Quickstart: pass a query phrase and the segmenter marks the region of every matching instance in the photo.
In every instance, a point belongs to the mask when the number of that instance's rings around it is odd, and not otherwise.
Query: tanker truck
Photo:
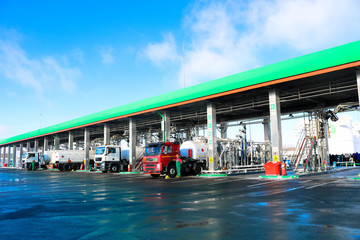
[[[160,175],[167,174],[171,179],[177,175],[176,168],[176,155],[179,154],[181,158],[183,163],[181,169],[181,174],[188,173],[199,174],[206,166],[207,153],[207,149],[206,145],[202,142],[198,141],[187,141],[180,145],[180,142],[165,142],[151,143],[147,145],[144,155],[143,159],[144,173],[149,174],[153,177],[159,177]]]
[[[51,152],[51,164],[52,162],[54,168],[58,168],[60,171],[64,171],[79,170],[84,162],[85,156],[85,151],[83,150],[54,150],[52,151]]]
[[[95,153],[94,169],[105,173],[109,171],[112,172],[127,171],[130,160],[129,157],[129,148],[121,148],[120,146],[110,145],[106,145],[104,146],[100,146],[96,148]],[[136,158],[135,163],[142,159],[143,153],[144,153],[144,149],[140,147],[136,147]]]
[[[46,168],[46,164],[47,166],[50,162],[50,157],[49,152],[46,152],[43,154],[39,152],[26,152],[28,153],[24,153],[22,157],[22,167],[27,169],[28,170],[36,170],[39,168]]]

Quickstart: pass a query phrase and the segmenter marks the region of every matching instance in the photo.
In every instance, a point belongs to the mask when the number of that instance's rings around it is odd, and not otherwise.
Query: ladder
[[[297,172],[305,172],[307,169],[307,165],[308,163],[312,163],[313,159],[312,151],[314,147],[316,140],[316,126],[311,119],[309,119],[309,123],[305,123],[304,125],[304,129],[303,133],[300,137],[298,142],[296,158],[295,163],[295,167],[294,171]],[[303,163],[303,166],[299,169],[300,163]]]

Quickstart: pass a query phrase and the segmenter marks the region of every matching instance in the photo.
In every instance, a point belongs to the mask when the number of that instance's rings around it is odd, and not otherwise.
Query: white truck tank
[[[68,163],[69,161],[72,163],[83,163],[83,162],[85,158],[85,151],[83,150],[53,150],[51,153],[51,163]]]
[[[141,160],[142,160],[144,154],[145,148],[136,146],[136,162],[140,161]],[[121,150],[121,158],[124,159],[125,159],[130,162],[129,156],[129,152],[130,148],[128,147],[123,147]]]
[[[206,146],[203,142],[197,141],[186,141],[180,145],[180,156],[199,160],[206,160],[208,151],[207,144]]]

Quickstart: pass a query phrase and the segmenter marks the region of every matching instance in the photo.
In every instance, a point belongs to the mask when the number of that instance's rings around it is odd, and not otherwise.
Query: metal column
[[[359,107],[360,105],[360,72],[359,69],[356,73],[357,83],[358,95]]]
[[[53,135],[54,141],[54,150],[58,150],[59,149],[60,139],[58,134],[54,134],[56,135]]]
[[[89,162],[90,158],[89,154],[90,146],[90,130],[87,128],[85,128],[84,133],[84,142],[85,158],[86,162],[85,166],[86,170],[89,170]]]
[[[104,124],[104,145],[109,145],[110,143],[110,128],[109,124]]]
[[[10,166],[11,158],[11,145],[9,145],[8,148],[8,155],[7,162],[8,168]]]
[[[270,91],[269,89],[270,117],[271,136],[272,150],[272,157],[273,161],[282,161],[282,140],[281,123],[280,100],[278,91],[275,89],[271,89]]]
[[[326,161],[324,165],[326,171],[330,165],[329,147],[328,136],[328,122],[326,119],[324,122],[324,129],[325,129],[324,133],[325,137],[324,142],[325,140],[325,145],[323,149],[325,158],[324,160]]]
[[[23,143],[20,143],[19,149],[20,147],[19,152],[19,162],[18,167],[21,168],[22,167],[22,163],[23,149]]]
[[[43,150],[44,152],[48,150],[49,146],[48,145],[48,139],[45,135],[44,140],[43,146],[44,144]]]
[[[221,133],[221,138],[223,139],[227,138],[227,134],[228,124],[226,123],[221,123],[220,127]]]
[[[216,129],[216,110],[215,106],[211,103],[207,103],[207,122],[208,136],[207,134],[208,142],[208,163],[209,169],[210,171],[214,171],[217,167],[217,162],[218,158],[217,154]]]
[[[0,165],[3,166],[5,157],[4,158],[4,154],[5,150],[4,152],[4,147],[0,147],[0,162],[1,164]]]
[[[13,150],[12,163],[12,167],[15,167],[16,165],[16,147],[17,149],[16,144],[13,145]]]
[[[129,152],[130,165],[132,166],[132,170],[136,163],[136,120],[131,118],[129,122],[129,143],[130,147]]]
[[[26,146],[26,151],[29,152],[30,152],[30,143],[31,142],[27,141]]]
[[[165,141],[170,141],[170,116],[169,112],[164,112],[164,125],[165,137]]]
[[[68,140],[68,148],[69,150],[73,150],[73,144],[74,146],[73,142],[74,144],[73,139],[73,132],[69,131]]]
[[[34,141],[34,152],[38,152],[39,145],[39,141],[40,140],[36,139]]]

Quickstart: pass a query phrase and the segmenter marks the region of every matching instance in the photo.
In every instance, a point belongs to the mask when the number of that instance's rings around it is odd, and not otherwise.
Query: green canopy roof
[[[19,135],[5,139],[0,140],[0,145],[4,145],[22,140],[66,130],[72,128],[80,127],[84,125],[90,124],[105,120],[130,114],[135,114],[145,110],[149,110],[169,105],[225,92],[275,80],[315,71],[358,61],[360,60],[360,41],[356,41],[351,43],[325,50],[284,61],[258,68],[247,71],[222,78],[168,93],[146,99],[99,112],[75,119]]]

